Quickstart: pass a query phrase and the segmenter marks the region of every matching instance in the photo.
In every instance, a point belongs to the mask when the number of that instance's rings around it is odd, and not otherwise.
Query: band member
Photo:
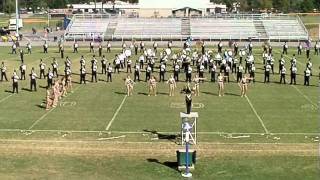
[[[190,65],[187,67],[186,76],[186,82],[191,82],[192,73],[192,69]]]
[[[243,66],[241,65],[243,64],[239,64],[237,72],[237,82],[239,82],[243,76],[242,73],[243,75],[244,70]]]
[[[268,82],[269,84],[270,80],[270,76],[271,66],[272,65],[268,64],[266,65],[265,66],[265,71],[264,75],[265,73],[264,79],[264,83]]]
[[[205,41],[202,41],[201,46],[202,53],[204,56],[205,52],[205,48],[206,44],[205,46]]]
[[[180,67],[178,63],[175,63],[174,68],[174,77],[175,81],[177,81],[178,83],[179,79]]]
[[[107,69],[107,82],[110,82],[108,81],[112,82],[112,78],[113,68],[110,62]]]
[[[26,78],[25,75],[26,71],[26,67],[27,68],[25,64],[21,64],[19,69],[20,69],[21,76],[20,77],[21,79],[20,80],[24,79],[23,80],[27,79]]]
[[[32,91],[34,87],[34,91],[37,91],[36,81],[37,75],[35,72],[34,68],[32,68],[30,75],[30,81],[31,79],[30,84],[30,90]]]
[[[107,60],[106,60],[104,55],[102,56],[101,65],[102,69],[101,70],[101,74],[106,74],[107,68]]]
[[[0,70],[1,68],[1,80],[2,82],[4,78],[7,82],[8,80],[6,74],[7,68],[4,63],[5,62],[2,62],[1,66]]]
[[[271,54],[272,54],[272,51],[273,49],[271,45],[269,45],[269,49],[268,53]]]
[[[224,96],[224,80],[226,77],[221,74],[223,73],[219,73],[218,78],[218,91],[219,97]]]
[[[248,46],[249,52],[249,54],[252,54],[253,50],[252,52],[253,48],[253,45],[251,41],[250,42]]]
[[[157,89],[156,91],[157,85],[157,84],[156,80],[154,76],[150,76],[152,77],[149,79],[149,92],[148,96],[155,95],[153,96],[157,96],[157,91],[156,93]]]
[[[71,89],[72,87],[71,82],[72,84],[71,78],[72,72],[70,67],[67,67],[65,71],[65,85],[67,89]]]
[[[135,55],[138,55],[138,48],[139,48],[137,43],[135,41],[134,44]]]
[[[239,85],[241,90],[241,97],[247,96],[246,95],[246,94],[248,90],[248,80],[250,81],[254,79],[252,78],[250,78],[245,75],[244,75],[241,80]]]
[[[224,74],[225,76],[226,78],[227,76],[227,81],[229,84],[230,80],[230,72],[231,70],[229,65],[227,64],[225,69],[226,69]]]
[[[140,67],[136,62],[135,67],[134,78],[134,82],[136,82],[136,80],[140,81]]]
[[[17,50],[16,52],[17,46],[15,42],[14,42],[12,46],[12,50],[11,54],[17,54]]]
[[[85,85],[86,83],[86,71],[85,66],[82,66],[80,69],[80,84],[84,83]]]
[[[298,53],[296,54],[301,55],[302,53],[302,49],[303,47],[300,41],[299,44],[297,48],[298,49]]]
[[[50,68],[48,68],[47,79],[47,88],[51,88],[53,85],[53,81],[54,75]]]
[[[12,77],[12,81],[13,85],[12,83],[13,90],[12,93],[15,93],[15,91],[18,95],[18,80],[20,79],[16,72],[16,70],[14,70]]]
[[[111,51],[111,44],[108,40],[107,45],[107,53],[110,53]]]
[[[163,83],[165,80],[166,67],[164,63],[161,63],[160,68],[159,66],[160,70],[160,75],[159,78],[160,76],[159,81],[160,83],[162,79]]]
[[[202,81],[206,79],[207,78],[202,78],[197,76],[199,75],[195,75],[194,79],[193,77],[193,81],[195,84],[194,88],[195,94],[195,96],[199,96],[200,94],[200,81]]]
[[[40,59],[40,65],[39,63],[40,73],[40,79],[42,79],[42,75],[45,79],[45,70],[46,64],[42,61],[44,60]]]
[[[279,74],[280,74],[282,67],[286,66],[285,65],[285,60],[282,54],[281,57],[279,61]]]
[[[285,85],[286,83],[286,79],[285,78],[286,72],[286,68],[283,66],[280,73],[280,84],[282,83],[282,79]]]
[[[234,44],[234,56],[237,56],[238,54],[238,43],[236,41]]]
[[[132,61],[129,57],[127,60],[127,73],[129,73],[129,70],[131,74],[132,72],[132,67],[131,69],[132,64]]]
[[[215,82],[216,80],[215,76],[217,68],[214,62],[213,65],[211,69],[211,82]]]
[[[205,67],[201,62],[199,69],[199,77],[202,78],[204,77],[204,73]]]
[[[318,42],[316,42],[314,47],[315,53],[313,54],[318,55],[319,55],[319,52],[320,46]]]
[[[83,55],[82,55],[80,59],[80,67],[81,67],[86,65],[86,61]]]
[[[94,79],[96,83],[97,81],[97,69],[98,71],[97,62],[95,58],[92,60],[91,68],[92,72],[92,76],[91,81],[94,82]]]
[[[46,110],[49,110],[53,105],[53,98],[54,94],[53,96],[53,90],[47,89],[46,94]]]
[[[70,69],[71,69],[71,65],[72,63],[69,57],[67,55],[65,63],[65,70],[69,68]]]
[[[78,53],[78,49],[79,45],[77,41],[76,40],[73,46],[73,53]]]
[[[292,84],[296,85],[296,80],[297,68],[294,64],[293,67],[292,65],[290,69],[291,71],[291,75],[290,73],[291,79],[290,84]]]
[[[172,45],[172,41],[168,41],[167,47],[171,50],[173,43]]]
[[[24,62],[24,53],[23,49],[20,49],[19,53],[20,55],[20,59],[23,64]]]
[[[122,50],[125,50],[127,47],[126,43],[127,42],[123,41],[122,46]]]
[[[127,96],[132,96],[133,92],[133,89],[134,83],[131,79],[129,75],[128,75],[126,79],[125,80],[125,84],[127,91]]]
[[[53,73],[55,77],[58,77],[58,64],[56,59],[54,57],[53,61],[52,66]]]
[[[222,48],[223,46],[221,41],[219,41],[218,46],[218,53],[221,54],[222,52]]]
[[[116,55],[115,58],[114,63],[115,61],[115,71],[119,74],[120,73],[120,69],[121,63],[120,59],[118,55]]]
[[[146,77],[145,81],[148,82],[146,81],[150,80],[152,71],[152,67],[151,69],[150,65],[147,65],[146,72]]]
[[[239,59],[235,58],[233,60],[231,71],[232,73],[236,73],[237,72],[237,68],[238,60]]]
[[[189,114],[191,113],[192,103],[192,96],[193,90],[191,88],[189,83],[187,83],[187,84],[183,90],[181,92],[186,94],[185,99],[186,104],[186,108],[187,112],[185,113]]]
[[[32,47],[30,42],[28,42],[27,45],[27,53],[30,54],[32,53]]]
[[[89,45],[90,49],[90,53],[94,53],[94,42],[92,40]]]
[[[140,69],[143,69],[143,67],[145,59],[143,53],[139,58]]]
[[[288,53],[287,49],[288,51],[288,45],[286,41],[283,46],[283,50],[282,54],[287,54]]]
[[[100,42],[98,50],[99,56],[100,58],[102,56],[102,52],[103,48],[101,43]]]
[[[157,42],[154,42],[153,44],[153,48],[156,55],[157,51],[158,46]]]
[[[64,46],[61,44],[60,50],[61,58],[62,59],[64,59]]]
[[[311,73],[310,69],[309,68],[305,68],[307,69],[304,71],[304,84],[305,86],[309,86],[310,79]]]
[[[310,56],[310,47],[309,44],[306,48],[306,56],[308,60]]]
[[[174,96],[174,92],[176,87],[176,81],[173,75],[171,75],[167,82],[168,85],[169,83],[169,96]]]
[[[256,68],[254,63],[253,62],[251,69],[249,71],[250,77],[251,79],[249,81],[250,83],[252,78],[254,84],[255,82],[255,74]]]
[[[44,53],[48,53],[48,45],[46,41],[45,40],[43,47]]]

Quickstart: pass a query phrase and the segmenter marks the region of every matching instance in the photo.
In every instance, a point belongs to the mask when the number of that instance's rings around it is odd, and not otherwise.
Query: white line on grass
[[[5,101],[14,95],[12,94],[10,95],[9,95],[4,98],[0,100],[0,104],[1,103]]]
[[[27,129],[30,130],[37,124],[42,120],[55,109],[57,108],[52,108],[52,109],[44,114],[37,120]],[[78,87],[74,89],[74,93],[76,91],[81,87],[83,86],[79,85]],[[68,96],[64,99],[66,99],[71,96]]]
[[[302,96],[314,106],[318,108],[320,107],[316,104],[314,103],[313,102],[308,96],[307,96],[302,92],[301,91],[301,90],[297,88],[297,87],[293,85],[292,87],[294,87]]]
[[[29,131],[33,132],[56,133],[64,133],[62,132],[69,133],[102,133],[121,134],[146,134],[151,133],[153,132],[139,131],[99,131],[91,130],[93,131],[87,130],[40,130],[34,130],[14,129],[0,129],[0,132],[22,132]],[[226,135],[230,134],[235,135],[309,135],[320,136],[320,132],[318,133],[304,132],[306,133],[301,132],[293,133],[288,132],[286,133],[281,132],[277,133],[273,133],[267,134],[259,132],[198,132],[198,134],[207,135]],[[178,134],[182,132],[158,132],[156,133],[165,134]]]
[[[110,128],[113,122],[121,109],[127,97],[127,96],[126,94],[122,101],[120,105],[113,116],[111,120],[108,124],[105,130],[108,131]]]
[[[264,123],[262,119],[258,113],[257,112],[250,100],[245,94],[245,97],[251,108],[254,113],[260,122],[265,132],[265,133],[269,134],[269,132]],[[233,75],[235,81],[236,79],[236,78],[234,74]],[[241,88],[240,84],[238,83],[237,83],[240,88]]]

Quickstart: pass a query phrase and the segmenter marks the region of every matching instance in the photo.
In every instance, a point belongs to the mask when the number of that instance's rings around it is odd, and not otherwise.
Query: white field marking
[[[40,118],[33,123],[28,129],[29,130],[30,130],[38,123],[42,120],[55,109],[57,108],[53,108],[51,109],[40,117]],[[83,86],[79,85],[78,87],[74,89],[74,93],[76,91],[81,87]],[[70,95],[66,97],[66,98],[70,97]]]
[[[150,134],[150,132],[140,131],[93,131],[95,130],[90,131],[72,130],[33,130],[15,129],[0,129],[0,132],[40,132],[67,133],[99,133],[118,134]],[[202,132],[198,132],[198,134],[209,135],[226,135],[230,134],[235,135],[262,135],[260,136],[267,135],[309,135],[320,136],[320,132],[318,133],[280,133],[273,133],[267,134],[263,132],[251,132],[253,133],[247,132]],[[167,134],[178,134],[182,132],[158,132],[156,133]]]
[[[250,100],[245,94],[245,97],[251,108],[254,113],[260,122],[260,123],[262,126],[265,132],[265,133],[269,134],[270,133],[266,127],[262,119],[258,113],[257,112]],[[233,75],[235,81],[236,79],[236,78],[234,74]],[[240,88],[241,88],[240,84],[238,83],[237,83]]]
[[[4,98],[0,100],[0,104],[1,103],[5,101],[11,97],[12,96],[14,95],[12,94],[10,95],[9,95]]]
[[[319,106],[317,104],[313,103],[313,101],[307,96],[302,92],[301,91],[301,90],[297,88],[297,87],[293,85],[292,87],[294,87],[302,96],[314,106],[317,107],[318,110]]]
[[[74,106],[77,104],[74,100],[73,102],[60,102],[59,105],[63,107],[67,107]]]
[[[170,106],[170,108],[178,108],[176,109],[181,108],[185,108],[185,104],[183,103],[171,103]],[[192,103],[192,108],[197,109],[201,109],[205,107],[203,103]]]
[[[11,142],[21,142],[23,143],[28,142],[47,143],[87,143],[96,142],[100,142],[102,141],[94,140],[49,140],[33,139],[35,140],[27,139],[0,139],[0,143]],[[279,142],[271,143],[228,143],[210,142],[201,142],[201,144],[212,145],[313,145],[317,143],[277,143]],[[112,141],[104,142],[104,143],[113,144],[170,144],[168,143],[175,144],[172,142],[163,142],[159,141],[151,142],[135,142],[130,141],[126,142]]]
[[[113,116],[111,120],[108,124],[106,128],[105,129],[107,132],[109,130],[113,122],[121,109],[127,97],[127,96],[126,94],[122,101],[120,105]]]

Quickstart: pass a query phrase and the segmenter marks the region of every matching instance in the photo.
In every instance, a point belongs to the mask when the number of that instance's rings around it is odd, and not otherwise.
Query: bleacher
[[[257,32],[253,23],[253,20],[247,20],[239,19],[241,20],[233,19],[225,19],[205,18],[194,18],[190,20],[191,30],[191,35],[193,38],[200,39],[208,39],[206,38],[215,39],[241,39],[256,38],[259,36]]]
[[[119,39],[146,39],[144,38],[151,39],[149,38],[154,39],[152,38],[159,39],[166,39],[170,38],[175,39],[180,39],[181,37],[181,19],[174,18],[168,19],[170,18],[157,18],[159,19],[153,18],[119,18],[117,26],[114,34],[114,38]]]
[[[284,40],[308,40],[308,33],[298,16],[278,15],[272,15],[264,16],[260,15],[236,15],[220,17],[190,18],[139,18],[113,17],[105,15],[75,15],[72,19],[67,29],[65,35],[66,39],[72,40],[77,39],[91,39],[97,37],[104,37],[104,39],[121,40],[130,40],[134,39],[139,40],[180,40],[185,39],[190,36],[194,39],[215,40],[227,40],[231,39],[240,40],[250,39],[257,40],[266,40],[268,39],[277,41]]]
[[[295,40],[306,39],[308,38],[308,34],[305,32],[304,27],[300,24],[298,20],[262,20],[264,26],[267,34],[270,39],[282,39]]]

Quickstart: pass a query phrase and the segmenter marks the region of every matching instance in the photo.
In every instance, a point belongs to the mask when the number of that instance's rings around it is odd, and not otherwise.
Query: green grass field
[[[74,92],[69,94],[60,101],[60,106],[47,112],[41,105],[45,98],[46,80],[38,80],[38,92],[29,92],[29,80],[19,82],[20,93],[12,95],[11,82],[0,82],[0,140],[25,141],[31,140],[48,141],[96,141],[100,138],[118,137],[118,139],[106,141],[119,142],[173,143],[181,141],[176,137],[180,130],[180,124],[179,113],[183,111],[184,96],[178,93],[186,83],[180,81],[174,97],[168,97],[168,85],[164,83],[158,83],[158,97],[146,97],[147,89],[146,82],[140,82],[135,85],[133,97],[126,97],[123,79],[127,73],[114,74],[112,83],[105,82],[106,76],[99,74],[99,83],[79,84],[80,55],[84,55],[87,60],[87,68],[92,56],[88,48],[81,48],[79,54],[72,53],[70,48],[66,48],[66,55],[72,59],[73,80]],[[243,143],[271,144],[284,143],[303,143],[312,146],[317,144],[319,131],[318,114],[318,92],[319,56],[314,56],[312,51],[313,73],[311,80],[311,86],[303,86],[303,72],[305,68],[306,59],[304,54],[297,57],[299,77],[296,86],[279,84],[278,65],[278,60],[280,56],[280,49],[275,48],[275,74],[271,76],[272,82],[268,84],[263,83],[263,75],[261,55],[261,48],[254,49],[257,67],[256,83],[249,85],[248,96],[243,98],[239,96],[240,90],[232,75],[231,82],[226,85],[226,94],[223,98],[217,96],[217,83],[206,82],[200,85],[201,91],[200,97],[193,97],[193,103],[201,103],[204,107],[193,110],[199,112],[198,129],[198,143],[228,143],[236,145]],[[0,172],[5,177],[14,179],[18,172],[26,172],[30,178],[40,179],[46,176],[53,177],[61,172],[61,179],[69,177],[76,179],[80,173],[87,179],[99,179],[103,176],[107,176],[111,179],[127,179],[124,173],[119,175],[121,169],[129,168],[130,172],[141,174],[142,179],[156,178],[164,174],[164,179],[174,179],[179,177],[175,170],[139,159],[133,157],[122,159],[116,156],[110,157],[111,164],[109,168],[113,168],[109,175],[102,172],[109,159],[103,158],[94,159],[89,162],[86,156],[80,157],[80,162],[71,155],[66,158],[62,157],[30,157],[26,156],[1,157],[1,162],[5,162]],[[286,177],[293,179],[313,179],[317,174],[316,156],[312,153],[311,157],[281,156],[275,156],[266,155],[255,157],[241,156],[234,158],[218,156],[212,160],[200,158],[199,164],[196,168],[196,176],[200,179],[258,179],[282,179]],[[52,58],[56,57],[60,66],[59,71],[63,75],[64,64],[56,47],[51,47],[48,54],[43,54],[41,48],[33,48],[33,54],[25,56],[28,74],[33,66],[39,74],[39,59],[42,58],[47,65],[51,64]],[[1,50],[1,59],[7,64],[9,77],[14,69],[18,69],[20,61],[18,56],[9,54],[10,48],[4,46]],[[289,71],[291,54],[296,53],[294,47],[286,57],[286,67]],[[104,53],[109,61],[121,50],[115,48],[112,53]],[[159,158],[173,160],[174,150],[171,155],[166,154]],[[46,167],[41,164],[50,166],[54,172],[42,171]],[[172,104],[182,103],[182,107],[173,108]],[[63,169],[64,166],[72,166],[77,169]],[[258,167],[252,174],[248,173],[253,167]],[[184,80],[184,74],[180,73],[180,78]],[[158,78],[158,70],[153,74]],[[136,60],[139,56],[135,56],[131,59]],[[204,75],[209,79],[209,72]],[[287,81],[289,81],[289,73],[287,73]],[[89,73],[87,80],[92,78]],[[172,70],[171,64],[167,69]],[[141,77],[144,81],[144,72]],[[294,167],[300,170],[293,171]],[[167,78],[171,72],[166,74]],[[27,162],[32,159],[31,163]]]

